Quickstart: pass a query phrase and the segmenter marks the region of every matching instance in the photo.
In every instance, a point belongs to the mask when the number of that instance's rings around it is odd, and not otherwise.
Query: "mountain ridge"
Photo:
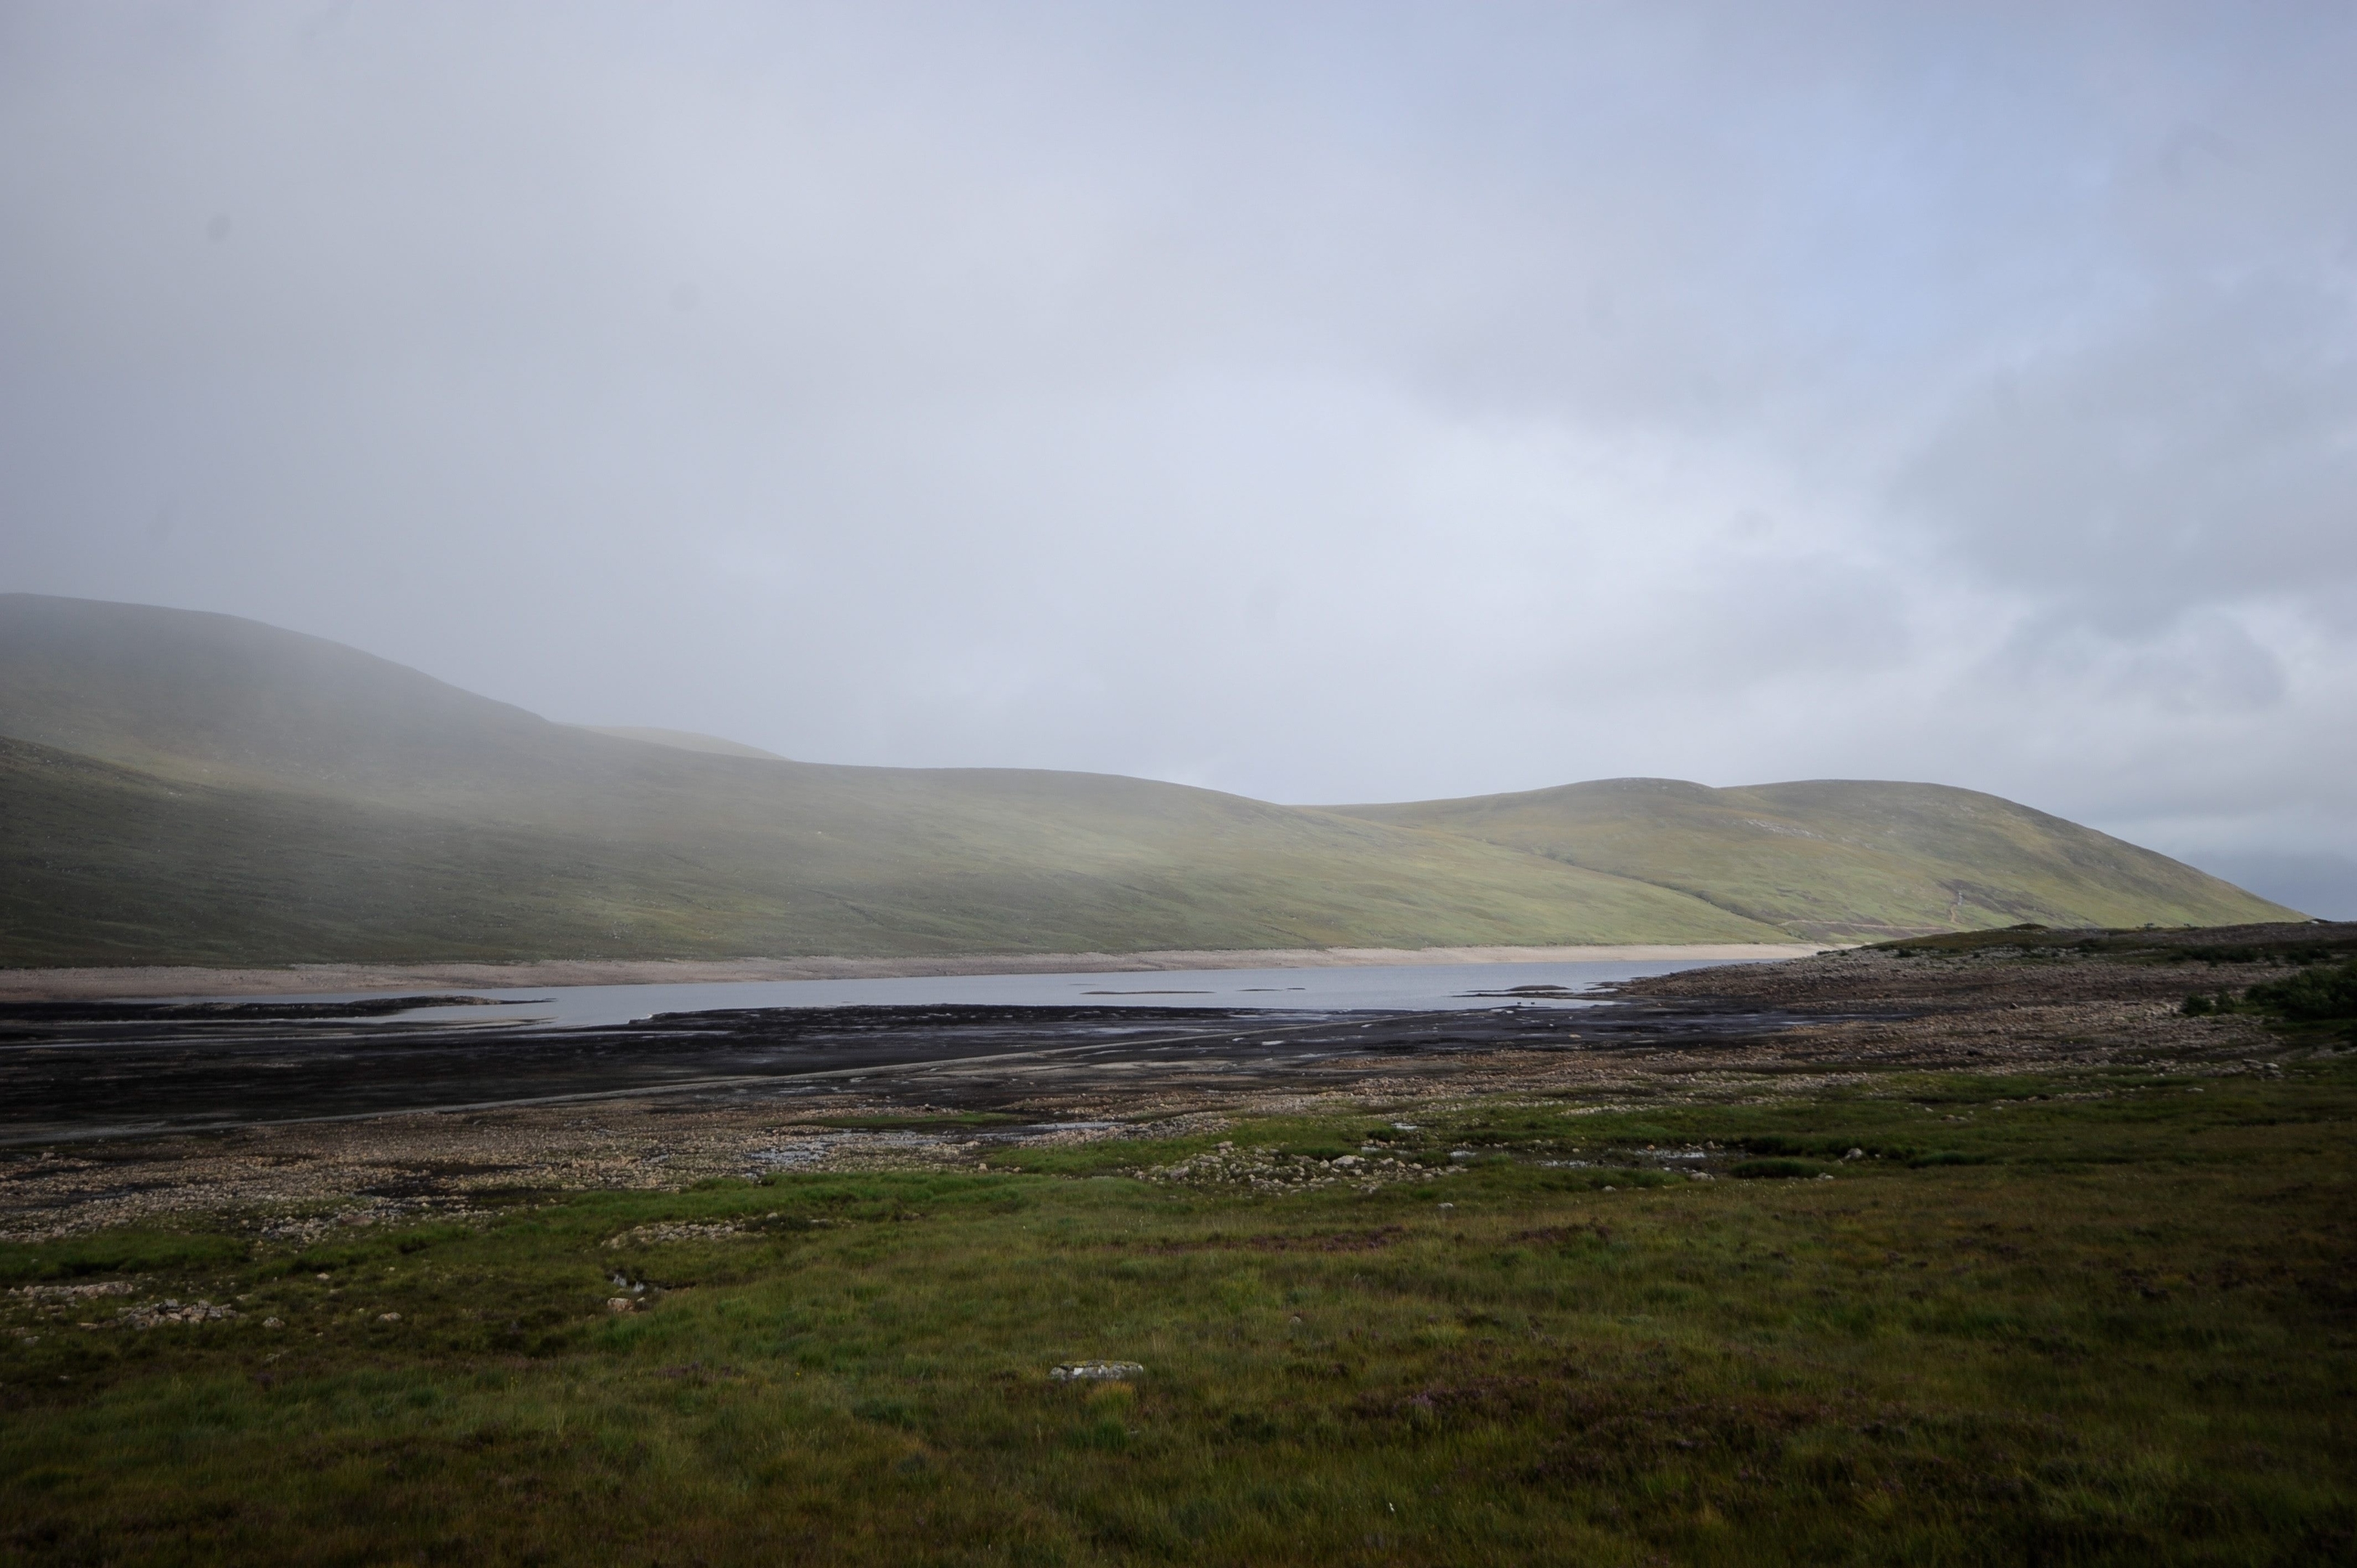
[[[1939,927],[2034,922],[2051,925],[2205,924],[2222,904],[2243,900],[2283,909],[2205,873],[2127,842],[1996,795],[1944,785],[1882,780],[1820,779],[1717,789],[1680,780],[1623,778],[1463,800],[1334,807],[1336,812],[1398,825],[1423,825],[1696,894],[1721,908],[1809,937],[1903,936]]]
[[[1832,932],[1851,900],[1873,932],[1923,908],[1882,886],[1953,873],[1958,831],[1931,800],[1912,807],[1938,854],[1919,866],[1900,839],[1798,864],[1824,885],[1765,897],[1748,882],[1760,857],[1735,854],[1735,881],[1702,875],[1727,829],[1723,792],[1673,780],[1687,811],[1549,826],[1531,815],[1533,798],[1610,788],[1612,781],[1466,801],[1339,808],[1282,806],[1219,791],[1111,775],[1013,769],[866,768],[720,753],[554,723],[343,645],[226,616],[23,595],[0,595],[1,964],[663,957],[1784,941]],[[1966,892],[1978,924],[2018,904],[2070,916],[2072,855],[2088,908],[2143,908],[2217,918],[2280,918],[2289,912],[2158,856],[2063,822]],[[1795,843],[1833,809],[1772,795],[1811,786],[1761,786],[1738,805]],[[1992,796],[1964,813],[2061,823]],[[1695,839],[1687,853],[1658,844],[1665,824]]]

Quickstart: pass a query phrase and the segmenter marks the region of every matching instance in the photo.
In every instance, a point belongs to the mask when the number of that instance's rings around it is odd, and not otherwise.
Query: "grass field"
[[[2357,1057],[2319,1052],[2282,1065],[1998,1077],[1854,1077],[1756,1103],[1499,1101],[1417,1113],[1248,1122],[1203,1137],[1023,1152],[1020,1171],[797,1176],[667,1194],[509,1192],[475,1222],[341,1230],[308,1246],[259,1242],[246,1215],[186,1232],[103,1233],[0,1250],[0,1273],[48,1287],[140,1276],[130,1295],[9,1302],[0,1387],[0,1557],[44,1563],[2319,1563],[2357,1551],[2357,1208],[2352,1184]],[[1135,1177],[1228,1141],[1317,1160],[1374,1145],[1415,1166],[1406,1180],[1293,1192]],[[76,1327],[157,1297],[235,1304],[236,1318],[150,1328]],[[1057,1383],[1049,1368],[1084,1357],[1142,1362],[1130,1382]],[[1662,1156],[1693,1150],[1718,1179],[1695,1181]],[[607,1300],[648,1283],[627,1316]]]

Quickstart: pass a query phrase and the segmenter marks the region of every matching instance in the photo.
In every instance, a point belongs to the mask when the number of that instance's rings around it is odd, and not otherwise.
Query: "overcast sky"
[[[1421,799],[1636,774],[1731,784],[1825,776],[1929,779],[1996,791],[2162,848],[2317,912],[2357,917],[2357,16],[2349,5],[1614,5],[419,4],[163,5],[0,2],[0,587],[218,609],[338,639],[558,719],[705,729],[813,761],[1060,767],[1147,775],[1291,801]]]

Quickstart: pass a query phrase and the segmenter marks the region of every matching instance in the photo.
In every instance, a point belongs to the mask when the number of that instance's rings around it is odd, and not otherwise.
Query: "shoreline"
[[[1828,951],[1826,944],[1633,944],[1533,947],[1163,950],[1126,953],[986,954],[920,957],[696,960],[554,960],[515,962],[327,963],[237,967],[138,966],[0,970],[0,1002],[130,1000],[181,997],[731,982],[940,977],[964,975],[1152,972],[1180,971],[1537,962],[1769,961]]]

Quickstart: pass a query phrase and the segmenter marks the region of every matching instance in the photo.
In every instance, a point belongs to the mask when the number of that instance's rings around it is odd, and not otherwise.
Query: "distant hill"
[[[1781,932],[1685,895],[1464,839],[1140,779],[1047,771],[861,768],[695,753],[558,725],[356,650],[232,618],[28,596],[0,596],[0,963],[38,963],[827,953],[877,954],[1207,948],[1785,940]]]
[[[1431,828],[1688,893],[1742,917],[1816,940],[1864,940],[2032,921],[2060,927],[2208,924],[2298,917],[2232,885],[2148,850],[1993,795],[1933,784],[1824,779],[1723,789],[1668,779],[1630,779],[1462,800],[1336,808],[1337,812],[1390,825]]]
[[[756,757],[782,761],[788,759],[763,749],[720,737],[687,731],[656,727],[582,725],[591,733],[705,754]]]
[[[1735,792],[1643,780],[1414,807],[1289,808],[1193,788],[1110,776],[1005,769],[888,769],[811,764],[557,725],[338,644],[215,614],[6,594],[0,615],[0,964],[1141,950],[1146,949],[1744,941],[1935,929],[2038,917],[2051,924],[2282,919],[2291,913],[2157,855],[1985,795],[1905,785],[1792,785]]]

